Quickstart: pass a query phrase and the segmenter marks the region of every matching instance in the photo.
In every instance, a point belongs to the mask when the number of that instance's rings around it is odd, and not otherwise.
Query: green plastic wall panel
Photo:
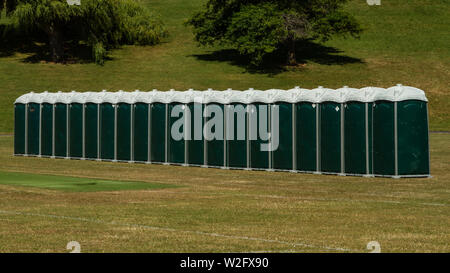
[[[126,161],[131,160],[131,105],[124,103],[120,103],[116,105],[117,109],[117,160]]]
[[[366,120],[365,116],[366,108],[366,104],[361,102],[348,102],[345,107],[345,119],[344,123],[345,133],[344,141],[345,141],[344,147],[345,153],[345,173],[352,174],[366,174]]]
[[[325,102],[320,105],[320,123],[321,121],[320,130],[321,162],[320,166],[322,172],[331,173],[341,173],[341,122],[341,105],[338,103],[329,102]]]
[[[54,110],[55,112],[55,148],[54,155],[58,157],[66,157],[67,155],[67,105],[65,104],[57,103]]]
[[[41,117],[42,117],[41,124],[41,155],[48,156],[52,156],[53,152],[52,150],[53,148],[53,106],[52,104],[44,103],[45,104],[42,104],[41,112],[42,110]]]
[[[269,142],[266,140],[262,140],[259,133],[260,129],[260,120],[264,115],[267,123],[269,123],[269,119],[268,112],[269,105],[260,103],[251,104],[255,107],[249,110],[248,114],[249,116],[248,120],[250,125],[251,124],[250,120],[253,118],[257,122],[256,129],[252,126],[249,125],[248,129],[250,142],[250,168],[261,169],[269,169],[269,151],[262,151],[261,144],[266,144]],[[268,128],[268,124],[262,126],[266,126],[266,133]],[[251,139],[250,136],[254,136]]]
[[[149,105],[142,103],[137,103],[134,107],[134,131],[133,135],[134,141],[134,161],[144,162],[148,161],[148,134],[149,118],[148,120],[149,112]]]
[[[244,139],[238,138],[237,127],[238,129],[238,122],[241,121],[247,128],[247,115],[244,115],[244,117],[239,117],[237,113],[233,113],[234,119],[233,125],[231,125],[231,121],[227,121],[227,130],[231,130],[231,126],[233,126],[234,135],[232,140],[227,138],[227,145],[228,167],[233,168],[247,168],[247,133],[244,134]],[[231,111],[231,106],[236,107],[241,107],[245,108],[247,106],[244,104],[234,103],[227,106],[227,111]]]
[[[115,117],[115,113],[113,105],[108,103],[100,104],[101,117],[100,118],[101,121],[100,125],[101,129],[100,137],[101,155],[101,159],[114,160],[114,135]]]
[[[69,136],[70,144],[69,146],[70,150],[70,157],[77,158],[81,158],[83,155],[83,134],[82,136],[83,128],[83,105],[78,103],[74,103],[69,106],[70,108],[70,116],[69,114],[70,122],[70,138]]]
[[[207,165],[209,166],[213,166],[217,167],[220,166],[224,166],[224,146],[223,133],[222,135],[222,139],[218,139],[210,140],[206,141],[207,149]],[[212,108],[213,106],[217,109],[221,109],[221,112],[224,113],[223,108],[224,110],[224,105],[214,104],[208,104],[208,107]],[[224,118],[223,116],[224,115],[215,117],[215,113],[211,113],[211,117],[207,118],[206,119],[206,123],[207,122],[213,119],[213,118],[222,119],[222,123]],[[214,132],[216,132],[216,130],[220,130],[221,129],[212,127],[214,128],[210,129]],[[222,131],[224,131],[223,129],[222,127]]]
[[[276,103],[275,106],[278,107],[279,117],[279,127],[278,129],[279,133],[278,148],[273,151],[273,162],[272,164],[274,169],[291,170],[293,169],[293,125],[292,127],[293,122],[292,118],[293,112],[293,104],[287,103]],[[272,123],[272,127],[274,126]]]
[[[430,173],[429,166],[428,128],[427,102],[422,101],[411,100],[407,101],[398,102],[397,110],[398,116],[398,169],[399,175],[426,175]]]
[[[203,114],[204,106],[201,104],[197,104],[191,103],[187,105],[190,111],[191,117],[191,139],[187,141],[188,149],[188,164],[197,165],[204,165],[204,149],[203,126]],[[200,130],[195,136],[195,122],[199,122],[198,126],[199,126]]]
[[[18,103],[14,105],[15,109],[15,117],[14,124],[14,154],[21,155],[25,154],[25,124],[26,106],[27,105]]]
[[[165,128],[166,116],[166,104],[160,103],[151,104],[151,123],[150,121],[151,129],[150,127],[151,139],[150,143],[151,145],[151,161],[154,162],[161,162],[159,163],[165,162],[165,138],[166,132]]]
[[[85,157],[89,159],[98,159],[98,104],[88,103],[85,106]]]
[[[39,139],[40,131],[39,133],[40,121],[40,104],[34,103],[30,103],[28,106],[28,126],[27,130],[28,134],[27,139],[28,149],[27,154],[32,155],[38,155],[39,153]]]
[[[379,101],[374,104],[373,111],[373,124],[375,125],[373,128],[373,168],[374,174],[381,175],[395,175],[395,156],[394,113],[394,103],[386,101]]]
[[[184,137],[179,140],[173,138],[171,133],[171,129],[175,122],[183,116],[182,112],[178,117],[172,117],[171,114],[174,109],[181,108],[185,109],[183,104],[172,103],[168,105],[168,118],[169,122],[168,131],[168,162],[170,163],[181,164],[185,163],[185,141]],[[183,126],[179,130],[187,130]]]
[[[317,128],[316,121],[316,112],[318,108],[315,104],[306,102],[296,104],[296,164],[296,170],[312,172],[316,171],[316,132]]]

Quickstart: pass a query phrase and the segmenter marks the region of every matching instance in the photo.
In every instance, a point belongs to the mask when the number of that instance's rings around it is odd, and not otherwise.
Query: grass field
[[[414,86],[425,90],[430,101],[430,130],[450,130],[450,95],[448,88],[450,84],[450,37],[448,29],[450,22],[450,5],[448,0],[383,0],[381,6],[368,6],[364,0],[350,0],[348,7],[361,23],[365,30],[360,39],[334,39],[297,57],[307,66],[285,71],[275,68],[264,71],[248,71],[233,51],[217,47],[211,48],[196,47],[191,30],[182,24],[195,11],[199,9],[206,0],[141,0],[165,20],[170,36],[165,42],[154,47],[143,47],[127,46],[112,52],[111,59],[103,67],[90,63],[64,65],[27,60],[35,54],[26,48],[15,52],[0,52],[0,132],[12,132],[13,102],[21,94],[31,91],[68,91],[133,90],[172,89],[185,90],[192,88],[201,90],[212,88],[220,90],[228,88],[239,89],[255,88],[259,89],[303,87],[314,88],[320,85],[332,88],[345,86],[358,87],[370,86],[389,87],[398,83]]]
[[[73,240],[80,242],[82,252],[240,252],[244,251],[317,252],[365,252],[368,241],[379,241],[382,252],[450,252],[450,150],[442,148],[450,146],[450,134],[431,134],[431,167],[433,178],[423,179],[392,179],[347,177],[255,171],[224,170],[187,167],[19,157],[12,157],[12,136],[0,136],[0,252],[20,251],[35,252],[67,252],[65,245]],[[78,192],[3,184],[4,178],[26,171],[20,178],[31,183],[42,178],[41,174],[79,177],[84,181],[94,179],[149,182],[149,190]],[[156,188],[161,180],[171,188]]]
[[[0,184],[24,187],[34,187],[54,190],[58,190],[72,192],[85,192],[108,191],[133,190],[145,190],[167,188],[171,186],[162,184],[128,181],[129,182],[110,180],[106,180],[87,178],[47,175],[41,175],[10,172],[0,172]]]
[[[225,170],[189,167],[84,161],[13,156],[13,112],[13,102],[19,95],[31,91],[76,91],[176,89],[246,89],[251,87],[259,89],[302,87],[313,88],[319,85],[336,88],[346,85],[353,87],[374,86],[387,87],[400,83],[424,89],[429,100],[431,130],[450,130],[450,71],[449,0],[382,0],[381,6],[368,6],[364,0],[351,0],[347,8],[355,14],[365,29],[361,39],[334,39],[299,56],[302,66],[295,68],[272,67],[259,71],[248,70],[232,50],[218,47],[202,48],[195,45],[191,31],[181,24],[207,0],[141,0],[163,18],[171,35],[162,44],[152,47],[127,46],[111,52],[111,59],[103,66],[87,63],[65,65],[36,61],[35,52],[24,49],[5,51],[0,39],[0,252],[67,252],[66,245],[69,241],[79,241],[82,252],[353,252],[367,252],[366,246],[369,241],[379,241],[382,252],[450,252],[450,134],[430,134],[432,179],[396,179],[347,177],[273,172]],[[1,18],[0,24],[6,24],[9,19]]]

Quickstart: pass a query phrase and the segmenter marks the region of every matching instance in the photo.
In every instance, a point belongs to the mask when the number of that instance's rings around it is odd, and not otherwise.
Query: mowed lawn
[[[68,252],[65,245],[70,241],[79,241],[82,252],[237,252],[245,251],[316,252],[368,252],[366,246],[369,241],[379,241],[382,252],[450,252],[450,134],[431,134],[431,170],[433,177],[428,179],[397,179],[346,177],[258,171],[223,170],[188,167],[20,157],[13,157],[13,136],[0,134],[0,252]],[[203,48],[196,45],[191,31],[182,23],[207,0],[141,0],[164,20],[171,35],[162,44],[152,47],[126,46],[111,52],[111,59],[103,66],[87,63],[67,65],[26,61],[34,54],[23,50],[12,52],[0,52],[0,132],[10,134],[13,130],[13,101],[22,94],[31,91],[76,91],[176,89],[258,89],[326,86],[331,88],[375,86],[388,87],[401,83],[424,89],[429,100],[431,130],[450,130],[450,66],[449,5],[447,0],[382,0],[381,6],[368,6],[364,0],[351,0],[347,7],[360,21],[365,30],[360,40],[336,38],[299,57],[303,65],[296,68],[272,68],[257,72],[247,69],[233,51],[219,47]]]
[[[450,37],[449,33],[450,17],[450,6],[448,0],[384,0],[380,6],[368,6],[365,0],[350,0],[347,7],[357,18],[365,30],[360,39],[337,38],[297,56],[301,65],[297,68],[279,69],[275,67],[261,71],[249,71],[234,52],[220,47],[198,47],[194,41],[191,29],[182,25],[195,11],[200,10],[206,0],[141,0],[165,22],[170,35],[162,44],[152,47],[126,46],[110,53],[111,60],[101,67],[92,63],[72,64],[68,65],[26,61],[35,54],[24,49],[13,52],[0,52],[0,132],[13,132],[13,102],[18,96],[31,91],[68,91],[135,90],[169,89],[184,90],[191,88],[202,90],[209,88],[220,90],[231,88],[238,90],[279,88],[287,89],[299,86],[306,88],[314,88],[320,85],[331,88],[338,88],[345,85],[358,88],[368,86],[390,87],[398,83],[418,87],[425,91],[430,100],[430,130],[450,130],[450,68]]]
[[[128,181],[120,181],[85,178],[49,175],[41,175],[24,173],[8,172],[0,172],[0,184],[7,185],[29,187],[33,187],[72,192],[84,192],[107,191],[132,190],[141,190],[158,189],[170,187],[170,186],[162,184]]]
[[[225,170],[190,167],[102,162],[12,156],[13,137],[0,135],[0,173],[4,182],[6,175],[15,176],[19,172],[27,172],[20,179],[39,184],[43,174],[53,180],[62,176],[78,177],[83,181],[141,181],[149,184],[149,189],[112,191],[77,192],[0,183],[0,252],[67,252],[66,245],[69,241],[79,241],[82,252],[238,252],[246,251],[313,252],[369,252],[366,248],[368,241],[379,241],[382,252],[450,252],[450,165],[450,134],[431,134],[431,164],[432,178],[406,179],[365,178],[258,171]],[[170,187],[154,187],[161,181]],[[75,178],[64,178],[69,184]]]

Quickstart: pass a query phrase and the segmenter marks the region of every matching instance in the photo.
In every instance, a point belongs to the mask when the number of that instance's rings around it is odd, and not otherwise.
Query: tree
[[[308,40],[315,40],[326,41],[334,35],[338,35],[358,37],[362,30],[355,18],[343,10],[343,6],[347,0],[208,0],[204,10],[196,13],[185,24],[192,26],[196,41],[201,45],[212,45],[216,44],[230,46],[238,50],[241,54],[250,56],[252,64],[257,65],[261,64],[264,56],[280,49],[286,49],[287,57],[287,64],[292,65],[296,64],[295,52],[296,48],[296,43]]]
[[[123,44],[152,45],[160,42],[163,37],[167,34],[161,22],[144,7],[133,0],[82,0],[80,5],[68,5],[66,0],[18,0],[18,4],[12,15],[16,27],[28,31],[43,31],[48,37],[48,43],[51,59],[55,62],[60,62],[64,60],[64,46],[69,46],[63,42],[68,41],[87,44],[92,50],[92,56],[97,63],[102,64],[106,56],[108,50]]]

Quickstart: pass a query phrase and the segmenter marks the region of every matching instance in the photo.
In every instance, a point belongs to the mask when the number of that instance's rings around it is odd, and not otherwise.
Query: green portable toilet
[[[372,122],[373,94],[384,89],[379,89],[370,87],[361,89],[348,88],[344,87],[346,94],[344,109],[344,135],[345,173],[353,175],[362,175],[369,176],[373,173],[372,170]]]
[[[69,105],[70,110],[69,117],[69,138],[70,142],[69,146],[70,150],[69,156],[72,158],[83,158],[83,103],[73,102]]]
[[[318,88],[310,90],[296,88],[295,91],[299,93],[295,107],[295,130],[294,128],[295,138],[294,142],[295,148],[295,170],[302,172],[313,172],[320,173],[320,141],[319,137],[320,123],[320,110],[319,103],[323,92],[323,88]]]
[[[134,105],[133,122],[133,150],[134,148],[133,156],[133,160],[139,162],[149,162],[149,113],[150,105],[144,101],[139,101]]]
[[[430,172],[429,163],[428,117],[427,102],[424,100],[415,100],[409,99],[404,101],[399,101],[397,106],[398,120],[398,175],[419,176],[428,176]]]
[[[373,110],[373,135],[372,133],[373,141],[373,174],[380,176],[396,176],[396,138],[395,129],[396,125],[395,116],[395,98],[393,90],[381,90],[374,95]]]
[[[33,92],[20,96],[15,102],[15,110],[14,117],[15,115],[14,150],[14,154],[19,155],[40,155],[40,133],[41,135],[40,126],[41,128],[40,119],[43,93],[36,93]]]
[[[247,112],[246,114],[247,105],[243,103],[240,92],[235,92],[229,99],[229,103],[225,107],[226,145],[227,152],[226,157],[227,161],[226,166],[230,168],[236,168],[240,169],[248,167],[247,130]]]
[[[293,89],[288,91],[280,90],[271,90],[265,91],[273,94],[270,98],[273,103],[271,106],[270,115],[271,139],[272,143],[271,152],[271,168],[278,170],[295,170],[294,162],[295,160],[295,146],[294,142],[295,126],[294,121],[295,107],[295,103],[299,94],[298,89]],[[275,132],[278,132],[277,136],[278,140],[275,140]]]
[[[116,106],[117,110],[117,116],[116,127],[117,125],[116,134],[116,150],[117,148],[116,156],[116,160],[123,161],[130,161],[131,159],[131,110],[132,106],[128,103],[119,102]]]
[[[428,127],[428,117],[427,100],[423,91],[419,89],[407,86],[397,85],[386,90],[388,94],[392,96],[394,112],[394,151],[395,165],[394,173],[396,177],[403,176],[429,176],[430,171],[429,166],[429,150]]]
[[[24,155],[26,154],[25,147],[25,136],[26,128],[25,130],[26,118],[26,103],[22,103],[20,99],[24,99],[24,97],[19,97],[16,101],[14,105],[14,155]]]

